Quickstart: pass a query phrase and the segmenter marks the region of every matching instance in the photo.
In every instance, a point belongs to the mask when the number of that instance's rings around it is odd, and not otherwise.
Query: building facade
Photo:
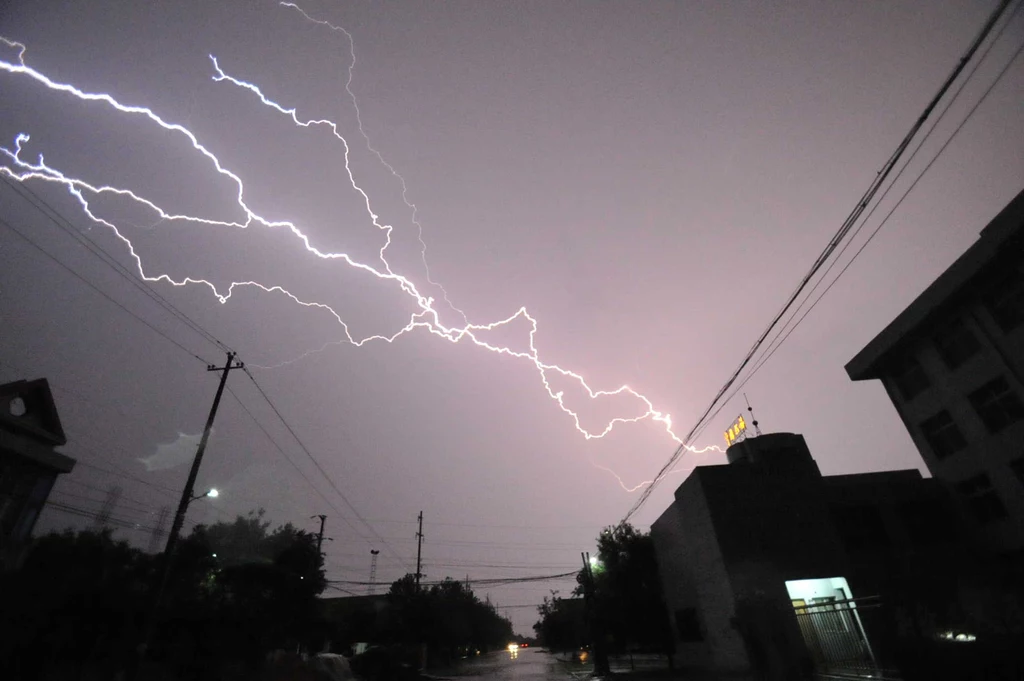
[[[55,451],[55,447],[66,444],[66,439],[46,379],[21,381],[0,385],[0,562],[6,567],[11,567],[28,541],[39,514],[44,506],[58,474],[70,472],[76,461]]]
[[[854,381],[879,379],[933,476],[950,484],[974,524],[976,536],[991,550],[1000,555],[1019,555],[1024,549],[1024,192],[1020,193],[982,232],[978,240],[847,364],[846,371]]]
[[[698,466],[676,491],[672,505],[651,525],[659,572],[676,642],[676,662],[683,667],[772,679],[804,678],[812,669],[839,674],[884,668],[895,653],[887,638],[887,628],[877,623],[879,605],[916,589],[929,590],[924,581],[939,577],[936,565],[953,568],[962,552],[964,532],[954,502],[945,486],[912,470],[822,477],[801,435],[778,433],[745,439],[728,448],[728,465]]]

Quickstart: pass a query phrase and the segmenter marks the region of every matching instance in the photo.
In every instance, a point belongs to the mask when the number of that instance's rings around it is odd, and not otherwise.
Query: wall
[[[885,386],[921,455],[933,476],[954,484],[985,472],[1007,510],[1008,519],[975,526],[976,535],[992,550],[1000,552],[1024,548],[1024,487],[1008,467],[1010,462],[1024,455],[1024,421],[1018,421],[998,433],[990,433],[969,402],[967,394],[994,378],[1001,375],[1024,401],[1024,383],[1020,381],[1021,365],[1024,361],[1024,326],[1004,334],[992,320],[986,308],[975,299],[943,311],[940,318],[948,320],[961,316],[982,345],[981,351],[954,370],[949,370],[932,343],[927,328],[920,331],[920,338],[908,344],[927,375],[932,385],[910,400],[905,400],[888,377],[882,377]],[[949,412],[967,442],[967,447],[941,460],[936,458],[920,430],[920,423],[944,409]]]
[[[737,609],[734,596],[699,476],[691,475],[676,491],[674,502],[652,526],[652,533],[658,558],[660,575],[676,639],[676,663],[681,667],[691,666],[722,672],[743,672],[750,668],[743,639],[732,623]],[[674,612],[683,608],[696,608],[699,626],[704,641],[685,644],[679,641]]]

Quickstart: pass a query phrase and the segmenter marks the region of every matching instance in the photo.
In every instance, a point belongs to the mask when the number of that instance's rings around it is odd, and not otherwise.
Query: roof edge
[[[908,334],[920,326],[967,282],[979,275],[990,261],[997,257],[1003,244],[1024,232],[1024,190],[1022,190],[980,231],[979,238],[947,268],[880,332],[851,359],[844,367],[850,379],[856,381],[880,378],[879,366]]]

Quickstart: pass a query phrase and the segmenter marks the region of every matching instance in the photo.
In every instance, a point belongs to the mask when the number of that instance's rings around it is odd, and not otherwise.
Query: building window
[[[962,318],[957,318],[939,331],[934,337],[936,347],[946,366],[951,370],[956,369],[980,351],[981,346],[976,336]]]
[[[956,484],[956,490],[964,499],[967,506],[977,521],[983,525],[1007,517],[1007,511],[997,493],[992,487],[988,474],[980,474]]]
[[[1018,458],[1010,463],[1009,466],[1015,475],[1018,481],[1024,486],[1024,458]]]
[[[977,413],[990,431],[996,433],[1013,423],[1024,418],[1024,405],[1002,376],[987,383],[968,395],[969,400]]]
[[[967,443],[961,432],[947,410],[943,410],[924,421],[919,426],[922,433],[931,448],[937,459],[943,459],[963,449]]]
[[[674,614],[679,640],[683,642],[699,642],[704,640],[698,621],[696,608],[685,608],[676,610]]]
[[[1007,332],[1024,323],[1024,266],[1019,265],[1011,269],[999,280],[993,285],[986,297],[985,302],[993,318],[1003,331]]]
[[[904,400],[911,400],[931,385],[926,373],[914,357],[907,356],[893,365],[890,374],[891,378]]]

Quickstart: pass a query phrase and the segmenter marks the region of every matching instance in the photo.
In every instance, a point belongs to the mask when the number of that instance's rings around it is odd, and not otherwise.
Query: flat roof
[[[1008,242],[1024,235],[1024,189],[982,230],[977,241],[935,280],[853,358],[845,366],[847,374],[854,381],[879,378],[880,365],[884,359],[946,303],[963,289],[966,284],[984,272],[988,264],[999,256]]]

